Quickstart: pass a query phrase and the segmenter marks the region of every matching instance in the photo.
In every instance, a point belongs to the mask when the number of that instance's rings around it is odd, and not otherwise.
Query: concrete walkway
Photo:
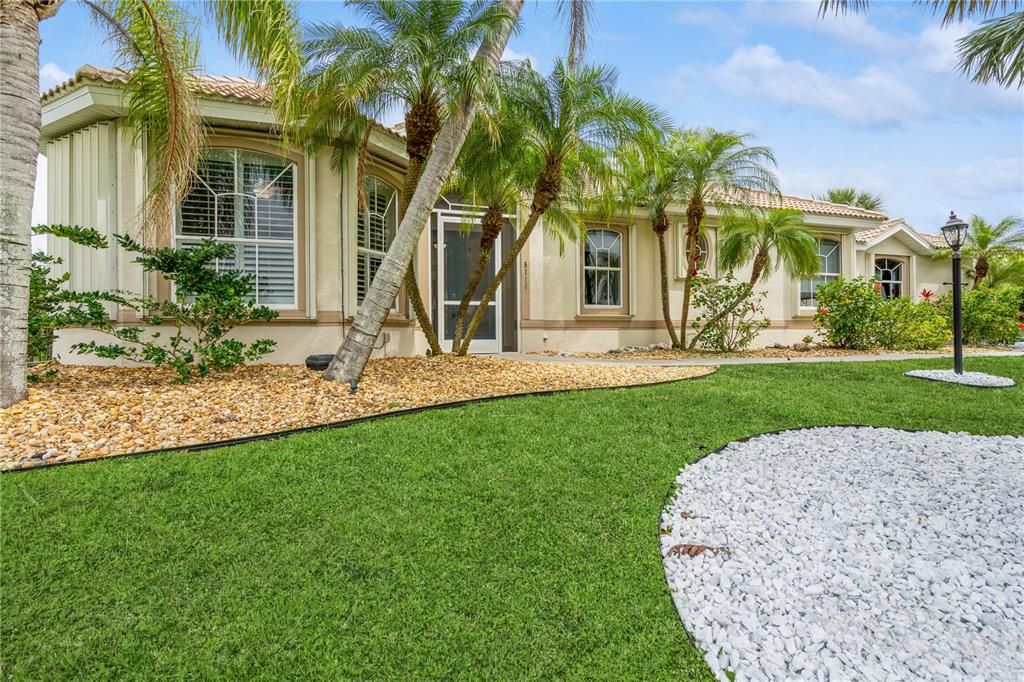
[[[748,357],[659,359],[595,358],[516,353],[502,353],[495,356],[506,359],[536,362],[551,362],[573,364],[602,364],[646,366],[688,366],[761,364],[849,362],[947,359],[952,360],[951,354],[929,353],[896,353],[864,354],[830,357],[821,357],[805,356],[794,350],[792,357]],[[965,364],[969,365],[972,357],[1004,357],[1015,356],[1024,359],[1024,351],[1005,351],[973,352],[965,354]]]

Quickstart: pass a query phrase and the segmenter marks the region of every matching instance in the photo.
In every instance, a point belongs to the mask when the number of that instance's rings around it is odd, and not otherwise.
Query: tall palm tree
[[[980,216],[972,215],[970,219],[970,226],[965,243],[961,250],[962,255],[971,260],[972,264],[969,273],[973,280],[972,288],[977,288],[988,277],[993,264],[1004,259],[1019,257],[1024,248],[1024,221],[1015,217],[1007,217],[993,225]],[[951,249],[942,249],[936,253],[936,258],[950,258]]]
[[[486,71],[469,55],[473,49],[502,25],[504,15],[500,5],[478,1],[421,2],[417,0],[348,0],[369,26],[351,27],[338,23],[313,23],[306,27],[305,55],[313,64],[310,75],[320,105],[306,124],[311,138],[322,143],[334,143],[334,129],[349,123],[350,108],[337,106],[339,92],[353,99],[355,106],[368,114],[363,120],[364,132],[359,138],[365,143],[371,120],[395,106],[403,106],[408,166],[399,204],[400,215],[406,212],[441,127],[451,112],[459,107],[464,92],[472,91],[477,99],[488,99]],[[431,319],[418,288],[414,268],[410,265],[403,280],[420,326],[434,355],[442,353]]]
[[[677,193],[681,201],[686,202],[687,229],[685,239],[686,268],[680,329],[680,343],[685,347],[692,286],[699,254],[699,244],[707,203],[716,203],[723,208],[726,202],[746,203],[752,191],[761,191],[777,195],[779,191],[776,177],[770,168],[776,165],[775,157],[769,147],[746,144],[750,135],[705,128],[684,130],[673,134],[671,141],[672,153],[677,158],[679,175]]]
[[[158,234],[168,235],[175,203],[188,187],[204,136],[193,89],[199,52],[193,38],[195,20],[171,0],[85,0],[97,22],[110,32],[120,63],[131,74],[124,88],[126,106],[125,121],[139,138],[146,138],[152,169],[143,225],[154,226]],[[0,408],[25,398],[26,392],[27,307],[30,266],[30,222],[41,114],[39,95],[39,22],[56,14],[61,0],[3,0],[0,4],[0,63],[4,70],[0,104],[0,256]],[[275,88],[275,105],[284,121],[289,117],[300,70],[295,17],[291,5],[284,0],[230,1],[206,5],[206,10],[222,36]]]
[[[710,319],[694,337],[688,347],[693,348],[706,331],[714,328],[753,293],[755,286],[781,267],[790,278],[797,278],[812,275],[820,268],[815,236],[806,225],[802,213],[794,209],[771,209],[742,208],[738,210],[728,210],[722,215],[718,253],[720,267],[729,271],[752,263],[751,274],[743,291],[719,313]]]
[[[638,138],[634,144],[622,145],[615,155],[619,179],[613,190],[622,201],[624,213],[632,220],[634,207],[640,206],[646,208],[647,218],[658,242],[658,261],[660,277],[660,292],[663,320],[673,348],[680,345],[671,316],[666,235],[671,225],[667,208],[677,199],[678,173],[677,162],[660,131],[657,135]]]
[[[505,224],[505,215],[515,212],[529,181],[529,165],[527,161],[527,149],[523,143],[525,130],[519,119],[500,111],[497,132],[478,122],[473,126],[461,151],[456,169],[446,186],[445,193],[454,193],[478,205],[486,207],[481,217],[480,254],[463,292],[454,322],[452,348],[456,353],[461,348],[467,313],[472,300],[491,262],[495,243]]]
[[[829,188],[824,194],[816,196],[816,199],[832,203],[857,207],[870,211],[883,212],[883,201],[880,195],[858,190],[852,187],[843,187]]]
[[[574,239],[584,231],[579,214],[568,204],[583,205],[586,193],[603,191],[612,177],[611,155],[616,146],[665,126],[665,116],[654,107],[617,89],[617,72],[609,67],[567,63],[557,58],[550,75],[546,77],[531,69],[524,70],[523,75],[505,94],[510,110],[526,129],[521,150],[531,167],[532,195],[528,216],[496,275],[486,290],[467,328],[460,354],[465,354],[490,302],[541,218],[548,229],[561,238]]]
[[[430,214],[453,167],[480,105],[478,93],[470,89],[463,91],[459,104],[449,115],[438,134],[432,151],[390,247],[378,270],[350,329],[323,376],[328,380],[347,382],[355,389],[397,294]],[[485,37],[476,52],[473,67],[483,80],[493,75],[520,14],[524,0],[501,0],[503,19],[499,27]]]
[[[1024,12],[1016,11],[1024,5],[1024,0],[915,0],[916,4],[931,8],[935,14],[942,14],[942,26],[972,18],[980,18],[985,20],[979,28],[969,33],[958,41],[959,71],[970,75],[973,81],[981,83],[995,82],[1007,88],[1024,86]],[[819,15],[823,16],[829,12],[865,11],[870,5],[870,0],[820,0]],[[1009,12],[1002,16],[995,16],[1002,12]]]

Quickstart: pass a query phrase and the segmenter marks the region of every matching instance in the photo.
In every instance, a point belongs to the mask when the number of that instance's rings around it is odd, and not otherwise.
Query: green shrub
[[[818,307],[814,318],[820,335],[824,338],[826,345],[840,348],[855,349],[866,349],[877,345],[877,333],[880,311],[883,301],[882,296],[872,281],[860,277],[850,280],[841,277],[833,281],[819,285],[816,292]]]
[[[52,276],[51,266],[63,264],[62,259],[42,252],[33,252],[31,265],[29,295],[28,336],[28,355],[30,360],[37,361],[49,360],[52,356],[52,346],[58,323],[58,314],[69,293],[66,286],[71,274],[66,272],[59,276]],[[92,248],[107,248],[108,244],[106,238],[93,228],[62,225],[42,225],[32,228],[36,234],[48,234],[67,239],[73,243]]]
[[[770,321],[764,316],[763,294],[753,295],[748,284],[736,280],[732,273],[728,273],[725,277],[717,281],[706,277],[698,277],[693,280],[693,305],[698,312],[691,325],[700,332],[708,321],[714,318],[741,296],[741,302],[719,322],[705,331],[697,344],[703,349],[721,352],[730,352],[748,348],[760,332],[770,326]]]
[[[963,293],[962,301],[963,342],[971,345],[990,344],[1013,344],[1020,336],[1020,317],[1019,300],[1014,295],[1014,289],[996,290],[985,287],[980,287]],[[952,321],[952,292],[942,295],[938,303],[946,320]]]
[[[949,323],[943,315],[943,311],[936,304],[926,301],[915,303],[908,298],[900,297],[886,300],[879,306],[876,333],[876,342],[884,348],[896,350],[927,350],[941,348],[952,341],[952,332]]]
[[[186,383],[195,375],[206,376],[211,369],[227,369],[259,358],[272,351],[277,343],[266,338],[248,344],[226,337],[233,327],[255,321],[267,321],[278,317],[276,312],[254,303],[252,275],[236,271],[217,271],[216,261],[234,258],[234,245],[206,240],[197,246],[184,249],[143,247],[128,236],[116,236],[118,242],[125,251],[138,254],[136,261],[146,273],[158,273],[173,285],[173,297],[163,301],[148,297],[119,292],[62,292],[60,309],[53,316],[53,327],[84,327],[100,331],[113,337],[116,341],[106,344],[90,341],[76,344],[71,348],[78,354],[92,354],[105,359],[123,359],[174,368],[179,382]],[[119,325],[109,319],[105,303],[112,303],[134,311],[148,328]]]

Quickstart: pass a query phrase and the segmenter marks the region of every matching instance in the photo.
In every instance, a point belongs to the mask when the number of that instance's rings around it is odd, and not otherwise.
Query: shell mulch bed
[[[447,356],[439,358],[393,358],[370,361],[356,394],[351,394],[347,385],[322,380],[320,374],[299,366],[261,365],[245,367],[184,385],[171,384],[172,372],[150,368],[60,366],[55,376],[31,388],[28,399],[0,412],[0,469],[13,469],[155,449],[185,446],[331,423],[391,411],[485,397],[544,391],[638,385],[704,376],[716,370],[712,367],[636,367],[521,362],[488,358]]]
[[[936,350],[906,350],[894,351],[878,348],[863,350],[852,350],[829,347],[815,346],[805,350],[797,350],[790,348],[769,347],[724,353],[705,351],[687,351],[676,349],[621,350],[613,352],[582,352],[566,354],[570,357],[592,359],[634,359],[657,360],[677,360],[741,358],[747,357],[756,358],[839,357],[873,355],[892,353],[911,355],[952,355],[953,351],[952,347]],[[965,353],[979,353],[1012,350],[1012,347],[979,346],[964,348]],[[551,351],[537,353],[549,356],[566,355]]]

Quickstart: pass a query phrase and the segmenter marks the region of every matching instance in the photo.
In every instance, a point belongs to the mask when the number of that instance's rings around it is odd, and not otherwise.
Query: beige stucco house
[[[237,329],[239,338],[272,338],[279,342],[270,362],[300,363],[308,354],[333,352],[341,341],[400,220],[397,209],[406,164],[402,131],[379,126],[372,131],[366,174],[367,211],[358,210],[355,161],[341,174],[332,169],[328,152],[311,155],[283,145],[275,135],[266,92],[256,83],[240,78],[203,77],[200,112],[211,130],[196,181],[176,213],[174,241],[178,246],[209,237],[237,244],[237,266],[255,274],[258,300],[280,312],[277,321]],[[661,321],[655,236],[639,209],[633,221],[588,225],[587,241],[561,250],[556,240],[537,230],[493,303],[472,347],[473,352],[595,351],[668,340]],[[86,66],[65,83],[43,94],[42,151],[48,159],[48,222],[92,226],[106,233],[137,233],[146,187],[146,148],[121,121],[124,72]],[[815,284],[840,276],[877,275],[888,295],[918,297],[923,289],[941,292],[950,266],[931,259],[939,240],[878,212],[796,197],[754,197],[762,206],[797,207],[818,234],[822,268],[817,278],[796,282],[776,272],[766,284],[766,311],[773,325],[758,338],[758,345],[797,341],[812,330]],[[479,211],[473,205],[441,199],[423,233],[415,266],[418,281],[442,338],[450,338],[454,312],[467,271],[476,261],[477,237],[463,234]],[[161,282],[147,278],[118,247],[93,252],[50,237],[47,251],[62,257],[77,289],[114,288],[164,296]],[[377,354],[405,355],[425,352],[427,346],[402,293],[385,328]],[[683,277],[683,206],[670,211],[677,220],[669,232],[672,309],[680,314]],[[67,351],[70,344],[93,336],[92,331],[62,330],[54,351],[66,362],[90,361]],[[716,215],[713,207],[708,213],[704,243],[707,267],[716,275]],[[503,251],[513,240],[518,216],[511,215],[497,247]],[[110,310],[123,323],[137,322],[130,311]]]

